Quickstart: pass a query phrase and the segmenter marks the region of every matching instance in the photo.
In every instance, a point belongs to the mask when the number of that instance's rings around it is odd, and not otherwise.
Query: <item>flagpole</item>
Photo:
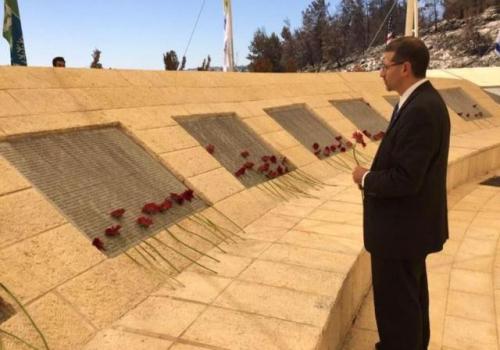
[[[406,23],[405,21],[405,36],[413,36],[413,32],[414,22],[413,24],[414,18],[414,4],[415,0],[407,0]]]
[[[232,18],[232,9],[231,0],[223,0],[224,8],[224,62],[223,71],[227,72],[228,71],[234,71],[234,56],[233,41]]]
[[[414,37],[418,38],[419,36],[419,17],[418,4],[418,0],[413,0],[414,2],[414,10],[413,8],[414,14]]]

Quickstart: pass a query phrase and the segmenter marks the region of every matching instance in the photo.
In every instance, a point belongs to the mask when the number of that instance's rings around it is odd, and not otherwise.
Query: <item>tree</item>
[[[95,49],[92,54],[92,57],[93,59],[91,63],[90,68],[101,69],[102,69],[102,65],[99,61],[100,59],[101,51],[97,49]]]
[[[329,13],[328,9],[329,3],[325,2],[325,0],[313,0],[306,10],[302,12],[302,23],[303,39],[307,41],[307,44],[303,47],[311,52],[306,53],[309,57],[309,64],[314,66],[322,63],[324,58],[324,45],[325,35],[328,30],[329,22]]]
[[[289,20],[285,20],[285,24],[282,29],[281,34],[282,41],[281,42],[282,50],[281,60],[280,64],[285,72],[296,72],[298,68],[297,63],[297,52],[295,39],[292,33]]]
[[[349,53],[347,50],[348,45],[347,42],[348,39],[344,32],[343,33],[344,26],[341,19],[336,16],[331,19],[331,23],[328,28],[325,38],[324,43],[324,53],[325,57],[328,61],[335,62],[337,68],[340,68],[347,57]]]
[[[447,19],[453,18],[457,18],[461,19],[479,14],[483,11],[490,6],[498,6],[498,0],[443,0],[443,6],[444,10],[443,17]]]
[[[283,71],[281,64],[282,49],[279,37],[273,32],[269,37],[263,28],[258,30],[254,33],[254,37],[249,47],[250,54],[247,57],[250,62],[249,67],[250,71],[259,72],[279,72]]]
[[[183,56],[181,66],[179,69],[180,71],[181,69],[181,71],[185,69],[186,61],[186,56]]]
[[[443,0],[425,0],[423,4],[423,7],[421,11],[424,22],[426,26],[434,25],[434,31],[437,32],[438,30],[437,24],[439,19],[439,9],[443,4]]]
[[[177,55],[175,51],[171,50],[163,55],[164,64],[165,66],[165,70],[175,70],[179,67],[179,63]]]
[[[211,58],[209,54],[206,59],[204,59],[201,66],[196,69],[199,71],[208,71],[210,66],[211,60]]]

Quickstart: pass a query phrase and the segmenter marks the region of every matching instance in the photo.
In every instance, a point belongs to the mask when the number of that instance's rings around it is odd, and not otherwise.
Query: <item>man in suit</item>
[[[396,91],[401,97],[394,110],[389,126],[377,152],[370,170],[358,166],[353,171],[353,180],[364,190],[364,243],[371,256],[375,313],[380,340],[376,345],[376,350],[427,350],[430,336],[428,289],[425,260],[429,253],[440,251],[448,236],[446,179],[450,129],[449,117],[445,103],[439,94],[425,77],[429,61],[429,51],[421,40],[411,37],[403,37],[392,41],[385,49],[380,74],[388,91]]]

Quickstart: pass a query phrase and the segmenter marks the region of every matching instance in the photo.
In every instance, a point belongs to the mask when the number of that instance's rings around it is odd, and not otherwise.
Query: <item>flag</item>
[[[232,13],[231,0],[224,0],[224,62],[223,71],[234,71],[234,57],[233,44],[232,21]]]
[[[3,37],[9,42],[11,55],[11,65],[19,65],[26,66],[27,64],[23,37],[17,0],[4,0],[4,14]]]
[[[394,38],[394,36],[392,14],[391,14],[388,20],[387,34],[386,39],[386,45],[390,43]]]
[[[495,44],[495,50],[496,54],[500,56],[500,32],[499,30]]]

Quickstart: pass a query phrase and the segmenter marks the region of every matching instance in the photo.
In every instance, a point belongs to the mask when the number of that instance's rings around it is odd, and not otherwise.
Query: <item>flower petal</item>
[[[117,219],[122,217],[125,212],[125,209],[121,208],[113,210],[110,214],[110,216]]]

